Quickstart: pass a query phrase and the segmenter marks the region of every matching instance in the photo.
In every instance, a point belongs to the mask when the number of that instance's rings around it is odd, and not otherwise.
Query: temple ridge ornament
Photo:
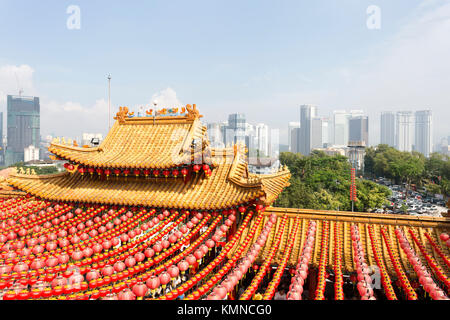
[[[129,111],[127,107],[126,106],[124,107],[119,107],[119,111],[114,118],[114,120],[118,120],[120,124],[122,124],[124,123],[126,118],[127,118],[128,112]]]
[[[200,114],[196,107],[196,104],[193,104],[192,107],[189,103],[187,106],[186,104],[186,109],[188,113],[187,115],[187,119],[189,120],[193,120],[198,119],[204,116]]]

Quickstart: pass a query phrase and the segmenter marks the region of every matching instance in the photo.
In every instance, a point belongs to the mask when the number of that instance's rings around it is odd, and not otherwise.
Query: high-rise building
[[[413,122],[414,114],[410,111],[403,111],[397,112],[396,123],[396,146],[398,150],[403,151],[411,152],[413,148],[414,137]]]
[[[323,118],[322,119],[322,145],[326,145],[330,144],[330,136],[331,132],[330,131],[330,119],[325,117]]]
[[[40,107],[39,98],[37,97],[14,96],[8,95],[7,100],[7,147],[5,159],[6,165],[10,165],[15,163],[24,161],[24,149],[32,145],[39,148],[40,141]]]
[[[382,144],[386,144],[392,147],[396,146],[396,128],[395,113],[393,112],[383,112],[381,113],[380,124],[380,132],[381,136],[380,143]]]
[[[349,142],[364,142],[364,146],[368,146],[369,142],[368,128],[369,124],[367,116],[357,116],[349,119]]]
[[[225,144],[233,144],[239,142],[246,143],[246,121],[245,114],[238,113],[234,114],[230,114],[228,118],[228,125],[226,130],[225,139]]]
[[[297,140],[296,136],[295,138],[293,136],[295,132],[299,132],[298,131],[294,131],[294,129],[299,128],[300,128],[300,122],[289,122],[288,129],[288,141],[289,151],[293,152],[294,147],[296,150],[297,146]],[[293,143],[294,139],[295,139],[295,143]]]
[[[300,131],[299,148],[299,152],[304,155],[309,155],[312,148],[312,119],[317,116],[317,107],[310,105],[301,105],[300,108]]]
[[[298,153],[300,152],[299,148],[300,142],[300,136],[301,132],[300,131],[300,127],[298,128],[293,128],[291,134],[291,145],[292,143],[291,150],[289,150],[293,153]]]
[[[427,157],[429,157],[432,151],[432,110],[424,110],[415,112],[415,150],[422,153]]]
[[[311,140],[311,149],[322,148],[323,146],[323,123],[322,118],[318,117],[316,117],[312,119],[312,128],[311,133],[312,131]]]
[[[5,161],[4,157],[5,153],[5,147],[3,141],[3,112],[0,112],[0,165],[4,165]]]
[[[351,116],[350,114],[343,110],[338,110],[333,112],[333,126],[334,134],[333,136],[334,138],[332,142],[334,145],[341,146],[347,146],[348,144],[348,137],[349,133],[348,120]]]
[[[258,152],[256,153],[262,156],[269,156],[270,142],[269,132],[269,128],[266,124],[262,123],[260,123],[255,126],[256,145]]]

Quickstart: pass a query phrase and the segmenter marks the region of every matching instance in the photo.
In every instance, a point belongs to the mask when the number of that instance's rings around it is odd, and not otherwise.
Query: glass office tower
[[[19,162],[24,161],[24,149],[32,145],[39,148],[40,138],[40,107],[39,98],[37,97],[14,96],[8,95],[7,100],[7,145],[5,159],[5,163],[7,166]]]

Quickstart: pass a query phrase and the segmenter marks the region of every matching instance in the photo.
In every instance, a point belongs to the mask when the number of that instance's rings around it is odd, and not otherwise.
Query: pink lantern
[[[170,275],[166,272],[165,271],[163,272],[159,275],[159,279],[161,284],[162,285],[164,286],[170,282]]]
[[[174,278],[178,276],[179,275],[179,271],[180,271],[178,267],[174,265],[173,264],[170,268],[169,266],[168,272],[172,279],[173,278]]]
[[[179,262],[178,265],[179,270],[183,272],[187,270],[189,267],[189,263],[185,260],[183,260]]]
[[[111,248],[112,244],[111,241],[107,240],[105,241],[104,241],[102,245],[103,247],[103,249],[107,250]]]
[[[134,257],[137,262],[141,262],[145,259],[145,255],[141,252],[139,252],[135,254]]]
[[[147,286],[143,283],[142,282],[135,284],[133,287],[133,292],[136,296],[140,297],[144,297],[146,294],[148,290]]]
[[[51,256],[49,257],[48,257],[46,261],[46,265],[49,267],[56,267],[54,266],[58,265],[58,259],[56,257],[52,256]]]
[[[78,261],[82,259],[83,257],[83,252],[79,250],[77,250],[73,252],[72,255],[71,254],[73,260]]]
[[[92,248],[88,247],[84,249],[83,252],[84,257],[88,257],[87,258],[92,256],[94,252]]]
[[[159,277],[153,275],[147,279],[146,283],[147,287],[153,290],[159,287],[160,283],[160,281]]]
[[[129,268],[134,266],[136,263],[136,259],[134,257],[130,256],[125,260],[125,265]]]
[[[85,240],[89,239],[89,235],[86,233],[84,233],[80,235],[81,242],[82,241],[87,241]]]
[[[95,279],[98,279],[100,276],[99,272],[97,270],[93,269],[91,269],[85,276],[86,280],[89,282]]]
[[[124,270],[125,270],[126,266],[122,261],[119,261],[114,264],[114,269],[116,272],[120,272]]]
[[[135,294],[129,289],[125,289],[118,294],[118,299],[121,300],[135,300],[136,298]]]
[[[43,268],[45,266],[45,262],[41,259],[39,258],[37,258],[33,260],[30,265],[31,269],[37,270]]]
[[[147,248],[144,252],[145,256],[148,258],[150,258],[154,256],[155,252],[152,248]]]
[[[110,265],[105,265],[107,266],[103,267],[102,272],[103,276],[111,276],[114,272],[114,268]]]
[[[59,255],[58,258],[59,263],[64,264],[66,264],[69,260],[69,255],[67,253],[63,253]]]
[[[219,299],[223,300],[226,296],[228,291],[227,288],[221,285],[217,285],[213,290],[213,291],[219,298]]]
[[[66,285],[67,285],[67,279],[60,275],[59,275],[52,280],[51,285],[53,288],[58,286],[62,287]]]

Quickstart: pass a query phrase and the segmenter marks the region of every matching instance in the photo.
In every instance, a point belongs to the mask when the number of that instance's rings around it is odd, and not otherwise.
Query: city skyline
[[[446,89],[450,84],[449,42],[444,40],[450,32],[450,5],[442,1],[379,1],[382,17],[381,30],[369,30],[366,26],[368,1],[362,1],[357,4],[345,1],[334,4],[322,1],[304,4],[292,3],[288,6],[274,6],[267,3],[258,5],[251,1],[237,10],[217,4],[202,6],[180,3],[174,5],[158,2],[151,4],[136,2],[134,9],[124,11],[120,3],[106,7],[98,3],[80,2],[81,30],[67,30],[67,4],[44,1],[39,4],[3,1],[0,8],[0,20],[5,26],[14,25],[18,12],[33,12],[12,33],[8,27],[2,28],[0,50],[0,109],[5,111],[7,94],[17,94],[22,88],[23,94],[41,97],[42,133],[72,136],[79,135],[81,122],[85,131],[107,133],[107,75],[111,73],[112,101],[113,113],[122,104],[137,110],[138,106],[148,104],[155,98],[170,105],[196,103],[209,121],[218,122],[229,113],[243,111],[253,123],[266,122],[270,127],[279,129],[282,144],[288,141],[286,119],[298,119],[298,105],[308,103],[318,105],[324,115],[340,109],[363,109],[371,119],[369,126],[373,145],[379,141],[379,111],[432,109],[437,118],[434,122],[433,143],[450,134],[445,119],[450,116]],[[237,22],[227,29],[219,27],[232,19]],[[266,34],[265,39],[253,39],[255,34]],[[188,24],[183,17],[187,14],[190,18]],[[268,29],[267,20],[273,21]]]

